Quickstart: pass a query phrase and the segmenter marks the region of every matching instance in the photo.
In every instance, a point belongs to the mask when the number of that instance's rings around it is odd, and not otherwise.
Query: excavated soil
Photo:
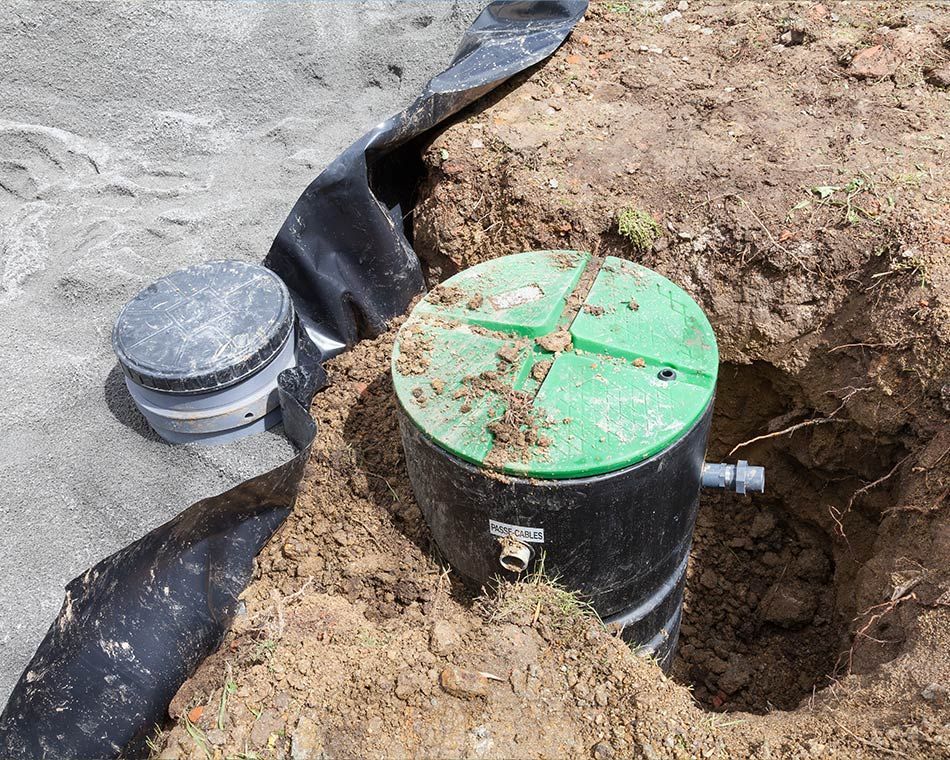
[[[394,329],[331,362],[331,386],[313,402],[320,431],[296,510],[259,558],[259,575],[244,595],[246,614],[172,702],[168,729],[156,735],[156,754],[164,758],[195,757],[727,757],[950,757],[950,227],[950,183],[947,178],[950,12],[927,4],[600,3],[553,58],[459,119],[423,148],[426,174],[412,226],[432,284],[464,267],[495,256],[536,248],[574,248],[627,258],[659,271],[689,291],[705,309],[719,337],[722,362],[709,460],[745,459],[767,467],[767,494],[753,497],[704,493],[691,556],[679,652],[669,677],[628,649],[569,595],[536,579],[470,596],[438,562],[406,478],[388,369]]]

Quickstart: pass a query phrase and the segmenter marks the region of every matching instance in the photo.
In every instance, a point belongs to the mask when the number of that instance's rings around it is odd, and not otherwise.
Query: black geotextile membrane
[[[147,755],[144,738],[163,721],[169,700],[202,660],[217,647],[238,609],[237,597],[249,581],[255,556],[290,512],[317,429],[308,411],[313,395],[327,383],[321,362],[363,338],[377,334],[424,289],[423,272],[404,230],[417,182],[418,138],[506,80],[551,55],[586,11],[587,0],[491,2],[467,31],[450,66],[431,80],[409,108],[385,121],[351,145],[316,178],[297,201],[264,260],[289,286],[298,314],[298,366],[280,375],[279,390],[285,430],[298,452],[290,461],[216,496],[198,501],[173,519],[99,563],[68,585],[63,608],[18,682],[0,718],[0,758],[96,758]]]

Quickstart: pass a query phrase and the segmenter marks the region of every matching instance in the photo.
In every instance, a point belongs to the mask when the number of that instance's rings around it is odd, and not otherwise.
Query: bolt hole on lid
[[[223,443],[270,427],[281,421],[276,377],[295,363],[295,316],[288,288],[278,276],[261,265],[223,259],[194,265],[160,278],[142,290],[119,313],[112,334],[113,347],[135,403],[158,435],[171,442]]]

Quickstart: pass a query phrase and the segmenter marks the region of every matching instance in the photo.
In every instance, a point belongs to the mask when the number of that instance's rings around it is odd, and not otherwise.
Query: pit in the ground
[[[706,490],[702,493],[687,581],[680,644],[671,675],[679,682],[692,688],[696,701],[711,710],[761,713],[794,709],[847,670],[851,622],[857,612],[848,607],[847,587],[873,542],[876,529],[871,522],[864,536],[844,542],[826,532],[828,521],[820,518],[834,504],[841,504],[863,482],[855,461],[872,459],[872,454],[856,455],[856,445],[883,458],[897,456],[865,440],[852,422],[803,428],[791,435],[776,435],[732,453],[735,444],[765,434],[783,420],[810,416],[813,412],[803,408],[793,381],[772,367],[724,364],[721,369],[708,461],[733,461],[740,457],[767,466],[766,493],[752,497]],[[822,449],[835,452],[821,467],[810,463],[818,435],[823,436]]]
[[[752,500],[731,494],[707,496],[702,501],[695,532],[691,571],[688,578],[679,650],[673,671],[674,678],[693,687],[695,699],[712,709],[763,712],[794,709],[804,697],[829,684],[828,677],[835,669],[841,632],[835,613],[834,570],[826,538],[820,531],[791,516],[779,500],[759,498]]]

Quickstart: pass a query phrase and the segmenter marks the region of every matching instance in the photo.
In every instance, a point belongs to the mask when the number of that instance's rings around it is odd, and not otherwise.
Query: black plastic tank
[[[657,273],[627,261],[572,251],[542,251],[505,256],[465,270],[434,289],[416,306],[397,336],[392,368],[408,470],[414,492],[440,552],[464,579],[486,585],[495,576],[513,578],[532,571],[543,552],[545,572],[587,599],[604,620],[622,625],[624,638],[668,666],[675,648],[687,562],[697,509],[718,367],[718,349],[709,321],[687,293]]]

